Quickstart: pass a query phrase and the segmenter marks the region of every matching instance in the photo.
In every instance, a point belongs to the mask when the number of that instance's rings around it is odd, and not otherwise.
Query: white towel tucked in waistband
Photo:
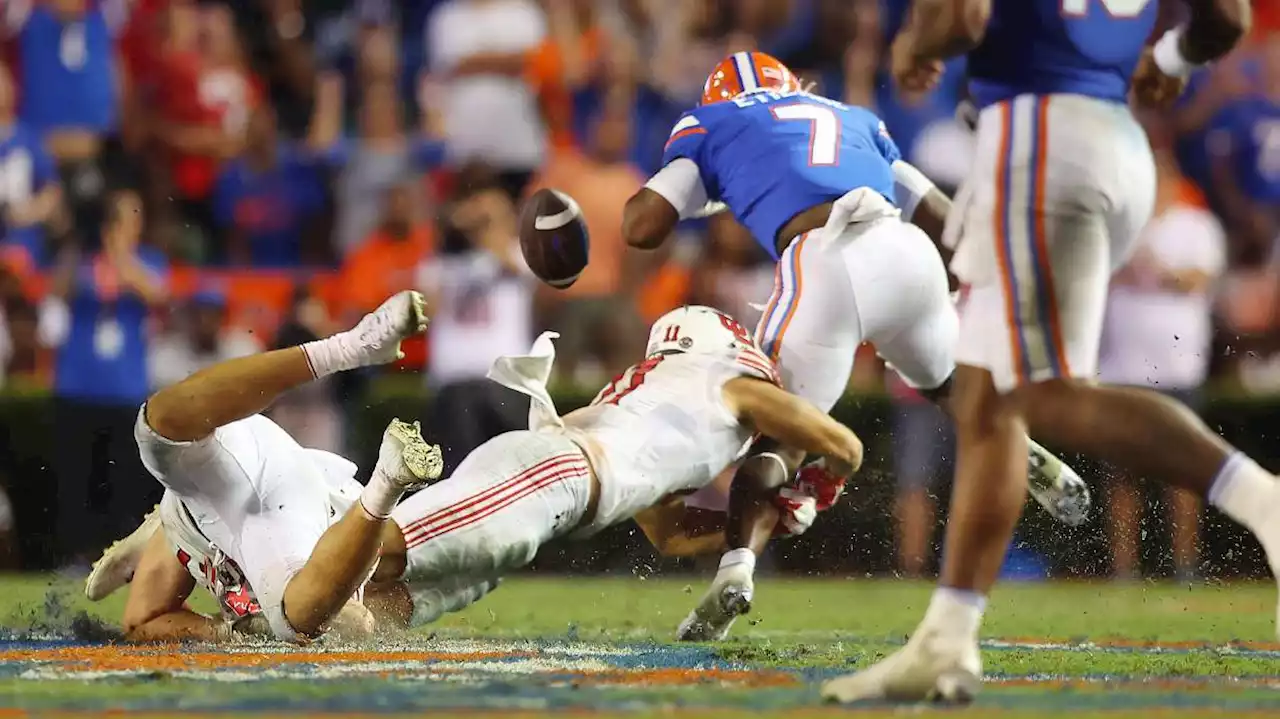
[[[535,431],[547,427],[564,427],[564,422],[560,417],[546,387],[550,377],[555,357],[553,340],[559,337],[558,333],[549,331],[541,334],[535,341],[528,355],[520,356],[503,356],[496,359],[487,374],[488,378],[503,386],[519,392],[530,397],[529,428]]]
[[[851,191],[834,201],[829,217],[821,231],[823,237],[836,237],[851,224],[890,217],[900,216],[901,212],[881,194],[869,188],[861,187]]]

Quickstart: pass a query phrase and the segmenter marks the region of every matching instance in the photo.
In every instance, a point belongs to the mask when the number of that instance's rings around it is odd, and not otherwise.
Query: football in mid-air
[[[587,264],[589,253],[589,240],[587,228],[578,205],[568,194],[553,189],[540,189],[527,200],[521,213],[519,234],[522,254],[531,271],[541,280],[558,289],[567,288],[575,282]]]

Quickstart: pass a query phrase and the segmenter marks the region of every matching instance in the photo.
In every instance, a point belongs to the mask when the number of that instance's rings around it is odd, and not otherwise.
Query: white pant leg
[[[934,244],[920,228],[895,218],[885,218],[864,228],[856,226],[847,231],[842,251],[865,341],[872,343],[881,357],[897,371],[911,387],[927,389],[939,387],[951,376],[955,367],[955,347],[959,330],[959,321],[950,294],[945,266]]]
[[[319,539],[338,516],[330,501],[330,488],[321,470],[282,429],[260,414],[217,428],[211,436],[195,442],[176,442],[160,436],[146,423],[144,406],[134,428],[143,463],[158,481],[180,498],[205,537],[238,565],[278,637],[288,640],[297,637],[283,615],[283,593],[291,577],[304,566]]]
[[[480,446],[465,458],[453,475],[405,499],[394,510],[391,517],[403,531],[407,548],[407,565],[402,579],[410,584],[434,584],[453,577],[491,578],[529,563],[543,543],[578,526],[590,500],[590,467],[578,446],[562,435],[550,432],[517,431],[502,434]]]
[[[953,372],[957,319],[949,295],[945,266],[932,242],[920,229],[893,217],[852,224],[832,238],[813,231],[794,240],[779,260],[774,290],[757,332],[761,347],[778,361],[785,388],[828,412],[846,389],[859,346],[864,340],[874,343],[879,351],[913,386],[929,388],[940,386]]]
[[[858,347],[863,337],[848,277],[836,243],[825,242],[820,231],[811,231],[796,238],[782,254],[778,262],[774,290],[757,327],[756,338],[763,351],[777,362],[785,388],[828,412],[846,389]]]
[[[961,309],[961,332],[956,356],[959,362],[989,369],[999,389],[1061,377],[1091,377],[1095,374],[1109,274],[1126,260],[1152,211],[1155,181],[1150,149],[1143,132],[1126,107],[1076,95],[1023,96],[987,108],[981,113],[969,204],[955,207],[949,221],[960,240],[952,269],[969,288]]]

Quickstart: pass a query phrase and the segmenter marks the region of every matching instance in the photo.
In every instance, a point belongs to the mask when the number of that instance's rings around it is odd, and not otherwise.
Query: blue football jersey
[[[778,232],[788,221],[805,210],[832,201],[859,187],[871,188],[894,203],[894,180],[891,163],[900,159],[900,151],[875,113],[805,92],[782,93],[766,91],[696,108],[684,114],[675,126],[664,150],[663,165],[682,157],[696,162],[709,198],[723,202],[768,253],[777,260],[776,242]]]
[[[1117,102],[1125,102],[1132,74],[1156,22],[1159,0],[993,0],[991,19],[982,43],[969,54],[970,91],[979,108],[1023,94],[1076,94]]]

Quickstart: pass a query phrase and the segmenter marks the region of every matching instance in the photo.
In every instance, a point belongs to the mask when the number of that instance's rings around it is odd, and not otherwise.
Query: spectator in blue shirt
[[[1246,94],[1233,100],[1214,117],[1208,137],[1211,180],[1216,189],[1221,211],[1231,233],[1255,251],[1253,256],[1245,259],[1257,259],[1269,252],[1280,233],[1280,44],[1273,42],[1263,48],[1260,54],[1256,79]]]
[[[19,85],[22,90],[20,117],[25,124],[40,136],[57,163],[67,204],[74,220],[74,228],[81,233],[94,232],[101,224],[106,188],[113,183],[124,154],[118,141],[121,107],[121,87],[115,44],[119,22],[127,15],[126,0],[9,0],[5,17],[7,31],[14,36],[21,77]]]
[[[134,420],[149,391],[147,319],[151,308],[167,301],[167,264],[154,249],[139,246],[143,223],[141,200],[134,191],[117,191],[110,197],[101,230],[102,249],[86,257],[72,246],[62,256],[46,308],[58,327],[59,343],[54,377],[55,430],[63,449],[56,453],[54,467],[58,488],[57,536],[65,559],[76,564],[101,548],[101,543],[124,534],[158,498],[158,488],[142,467],[133,437]]]
[[[277,133],[275,111],[268,106],[257,110],[249,125],[245,152],[241,157],[225,165],[214,188],[214,216],[223,233],[227,258],[234,264],[265,268],[284,268],[307,264],[317,264],[331,259],[324,226],[325,190],[320,169],[306,152],[281,142]]]
[[[44,225],[57,209],[60,198],[54,163],[37,134],[15,117],[15,95],[12,78],[6,66],[0,62],[0,244],[22,247],[35,265],[43,264],[46,258]]]

